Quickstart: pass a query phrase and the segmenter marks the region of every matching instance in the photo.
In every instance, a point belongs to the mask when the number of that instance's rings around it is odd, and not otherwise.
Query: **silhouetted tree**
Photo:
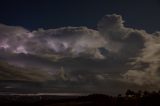
[[[125,94],[127,97],[134,96],[135,96],[135,92],[129,89],[128,89]]]
[[[134,96],[138,97],[142,97],[142,91],[140,90],[134,94],[136,95]]]

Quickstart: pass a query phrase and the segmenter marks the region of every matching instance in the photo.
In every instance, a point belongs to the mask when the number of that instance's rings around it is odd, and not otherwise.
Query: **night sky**
[[[101,18],[102,17],[107,14],[112,14],[114,13],[122,15],[125,21],[126,21],[125,25],[135,28],[142,29],[146,29],[147,32],[153,32],[160,29],[159,24],[160,26],[160,20],[159,22],[160,16],[160,4],[159,0],[122,0],[124,1],[116,0],[1,0],[0,3],[0,22],[4,24],[22,26],[31,30],[36,29],[41,27],[46,28],[54,28],[66,26],[87,26],[91,28],[96,28],[97,24],[97,23]]]

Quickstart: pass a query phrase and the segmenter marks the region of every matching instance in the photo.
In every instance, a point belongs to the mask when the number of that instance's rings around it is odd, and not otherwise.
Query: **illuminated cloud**
[[[27,30],[21,27],[8,26],[6,25],[0,24],[0,48],[2,48],[8,51],[17,53],[21,53],[22,50],[22,53],[26,53],[25,47],[23,47],[24,43],[28,41],[28,39],[31,35],[31,33]]]
[[[160,37],[158,36],[154,36],[154,34],[153,33],[151,41],[146,43],[146,47],[142,50],[141,54],[137,57],[136,58],[134,63],[133,61],[134,66],[135,66],[134,70],[130,70],[126,73],[123,75],[125,79],[126,80],[130,82],[136,83],[136,84],[144,86],[142,85],[147,85],[158,86],[156,87],[160,88],[160,80],[159,76],[160,78],[160,72],[159,74],[160,68]]]
[[[139,50],[143,49],[145,44],[150,37],[144,30],[138,30],[130,28],[125,27],[123,24],[124,21],[123,21],[121,16],[119,15],[114,14],[112,15],[107,15],[103,17],[101,21],[99,21],[98,26],[98,30],[102,36],[104,36],[107,42],[106,49],[107,49],[111,52],[115,53],[123,57],[123,59],[126,55],[128,57],[126,58],[136,56],[139,52]]]
[[[9,63],[18,67],[19,65],[31,68],[35,67],[33,68],[44,70],[51,75],[51,79],[55,85],[60,86],[65,86],[69,87],[73,85],[79,86],[87,88],[93,87],[96,90],[101,90],[110,87],[117,89],[117,83],[124,89],[129,87],[134,84],[141,87],[151,85],[157,88],[160,88],[160,71],[160,32],[156,32],[152,34],[147,33],[145,30],[140,30],[129,28],[124,26],[124,21],[121,15],[113,14],[104,16],[98,23],[97,30],[90,29],[86,27],[65,27],[54,29],[41,29],[30,31],[24,28],[15,26],[9,26],[0,24],[0,52],[1,54],[0,59],[6,60]],[[6,53],[10,53],[10,55],[6,55]],[[60,68],[64,66],[64,70]],[[11,54],[17,54],[12,56]]]
[[[105,57],[99,52],[98,48],[104,47],[104,46],[106,43],[102,36],[99,35],[99,32],[95,31],[96,30],[89,29],[85,27],[64,27],[63,28],[44,30],[32,31],[35,36],[33,39],[33,44],[36,40],[36,43],[37,47],[32,46],[34,47],[32,48],[44,47],[43,48],[41,48],[40,51],[44,51],[44,55],[45,54],[49,54],[58,53],[65,55],[69,55],[75,57],[83,55],[91,55],[91,57],[101,59]],[[38,53],[39,53],[39,50],[34,51]],[[44,48],[44,50],[41,50],[41,49],[43,49]]]
[[[0,25],[0,35],[1,39],[0,43],[0,47],[15,53],[28,53],[38,55],[53,55],[58,53],[62,55],[66,55],[67,54],[72,56],[75,57],[83,55],[91,55],[91,57],[100,59],[105,58],[99,51],[98,48],[99,48],[103,47],[106,42],[103,38],[104,37],[100,36],[98,32],[94,30],[86,28],[87,27],[66,27],[62,28],[45,30],[41,29],[36,31],[30,32],[27,30],[23,28],[19,27],[12,27],[4,25]]]

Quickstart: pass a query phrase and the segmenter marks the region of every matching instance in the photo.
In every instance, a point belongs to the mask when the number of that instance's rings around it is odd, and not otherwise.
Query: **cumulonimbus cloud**
[[[132,84],[136,84],[141,86],[146,85],[153,85],[157,87],[160,87],[159,83],[160,79],[159,80],[160,75],[159,70],[160,72],[160,33],[156,32],[152,34],[147,33],[145,30],[140,30],[129,28],[124,26],[124,21],[121,15],[114,14],[110,15],[105,15],[98,23],[97,30],[90,29],[86,27],[65,27],[54,29],[48,29],[46,30],[42,28],[37,30],[31,31],[21,27],[13,26],[9,26],[0,24],[0,53],[2,50],[7,52],[19,54],[20,53],[36,55],[46,57],[51,56],[51,57],[55,56],[59,56],[62,58],[69,57],[67,58],[80,57],[87,58],[97,60],[102,60],[99,62],[106,61],[111,61],[112,58],[108,58],[108,56],[114,57],[111,67],[117,67],[117,65],[123,69],[124,64],[130,64],[127,68],[121,72],[123,70],[118,69],[116,70],[120,70],[119,75],[121,77],[121,81],[126,82]],[[97,70],[93,73],[96,73],[94,80],[105,81],[103,80],[108,80],[108,75],[106,78],[107,72]],[[88,71],[86,71],[86,76],[79,75],[75,76],[71,73],[70,78],[66,78],[68,79],[77,80],[85,79]],[[124,62],[114,63],[120,59],[121,61],[128,60]],[[111,79],[109,75],[110,80]],[[61,79],[67,79],[63,78]]]

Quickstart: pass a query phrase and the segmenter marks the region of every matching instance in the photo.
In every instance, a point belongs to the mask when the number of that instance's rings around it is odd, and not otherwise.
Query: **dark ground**
[[[141,92],[143,91],[134,92],[130,90],[128,90],[125,96],[120,96],[122,95],[114,96],[116,97],[100,94],[94,94],[86,96],[64,96],[46,95],[7,95],[0,95],[0,106],[160,106],[160,92],[146,92],[148,91]]]

